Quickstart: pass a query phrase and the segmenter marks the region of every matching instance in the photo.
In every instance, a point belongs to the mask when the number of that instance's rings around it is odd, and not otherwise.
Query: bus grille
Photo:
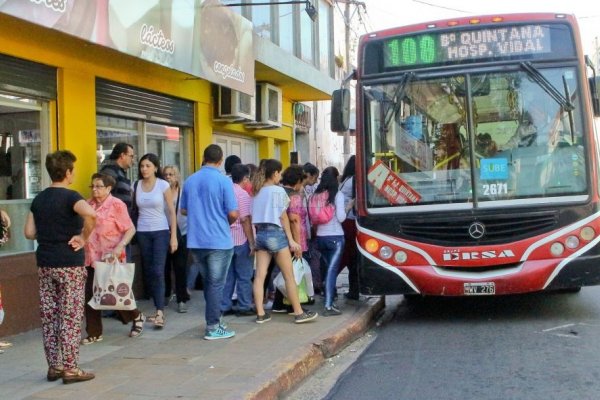
[[[439,245],[470,245],[503,243],[509,241],[514,241],[544,233],[556,228],[558,223],[558,215],[554,213],[542,213],[544,214],[496,216],[490,218],[469,216],[463,219],[443,220],[402,223],[400,229],[401,235],[410,240],[421,241]],[[483,223],[485,227],[485,235],[479,239],[472,238],[469,234],[469,228],[473,222]]]

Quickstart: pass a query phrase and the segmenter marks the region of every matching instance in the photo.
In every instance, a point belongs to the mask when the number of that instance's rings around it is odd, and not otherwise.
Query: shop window
[[[136,156],[135,165],[128,172],[129,177],[132,181],[137,179],[137,162],[141,156],[147,153],[155,153],[159,158],[162,165],[177,165],[185,178],[189,172],[186,161],[189,155],[185,153],[184,138],[191,134],[187,129],[174,126],[146,122],[116,117],[98,115],[97,120],[97,160],[98,168],[110,155],[115,144],[120,142],[124,142],[133,145]]]
[[[133,146],[136,157],[139,153],[141,132],[140,131],[141,125],[138,121],[115,117],[104,116],[98,115],[96,119],[97,129],[97,168],[100,169],[102,163],[109,159],[110,155],[115,144],[122,142],[127,143]],[[130,179],[137,178],[136,168],[131,168],[128,173]]]
[[[184,177],[187,176],[187,172],[184,152],[183,129],[178,127],[172,126],[162,125],[151,123],[146,123],[146,153],[156,153],[161,161],[161,166],[170,165],[174,165],[178,166]]]
[[[239,156],[244,164],[253,164],[258,165],[258,151],[257,140],[231,135],[215,134],[213,137],[213,143],[219,145],[223,151],[224,155],[224,159],[231,155],[235,155]],[[224,172],[224,165],[222,164],[220,168]]]
[[[26,217],[30,207],[31,201],[42,189],[51,183],[45,170],[44,161],[49,148],[48,109],[47,103],[41,102],[31,98],[6,94],[0,94],[0,207],[8,213],[12,220],[11,233],[11,239],[0,250],[0,255],[34,250],[34,242],[25,239],[22,233]]]

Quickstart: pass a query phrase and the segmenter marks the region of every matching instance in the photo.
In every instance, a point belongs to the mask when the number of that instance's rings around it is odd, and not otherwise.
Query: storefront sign
[[[254,96],[255,89],[252,23],[215,0],[0,0],[0,12],[98,44],[170,68],[181,71]]]

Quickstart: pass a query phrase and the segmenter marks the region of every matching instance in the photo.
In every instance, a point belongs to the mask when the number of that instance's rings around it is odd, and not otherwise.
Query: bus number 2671
[[[508,192],[508,187],[507,183],[496,183],[492,184],[484,184],[482,185],[483,189],[483,195],[486,196],[491,196],[496,195],[507,194]]]

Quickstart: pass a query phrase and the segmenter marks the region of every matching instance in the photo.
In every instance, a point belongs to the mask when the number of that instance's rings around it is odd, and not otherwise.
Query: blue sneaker
[[[231,338],[231,337],[235,336],[235,331],[231,330],[227,330],[224,326],[220,326],[213,330],[207,330],[205,333],[204,339],[209,340],[214,340]]]

